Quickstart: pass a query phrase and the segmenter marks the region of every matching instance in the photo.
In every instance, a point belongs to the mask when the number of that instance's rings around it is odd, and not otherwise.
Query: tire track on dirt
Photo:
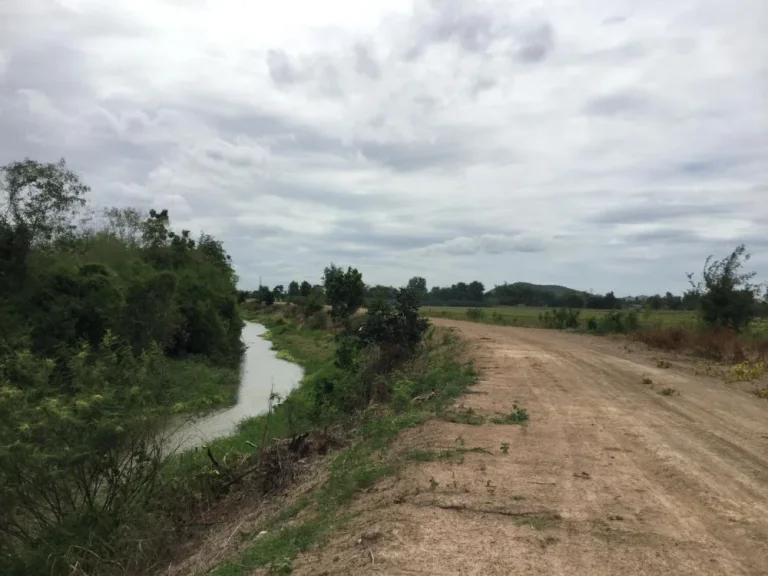
[[[355,539],[340,535],[325,548],[296,560],[297,574],[546,574],[635,575],[768,574],[768,462],[763,435],[768,433],[768,405],[716,382],[675,370],[657,370],[650,354],[626,354],[611,340],[539,330],[509,328],[439,320],[434,323],[458,329],[470,342],[482,379],[475,394],[467,395],[458,402],[487,417],[508,412],[515,401],[532,415],[526,426],[485,424],[478,426],[434,421],[404,434],[399,441],[401,448],[483,447],[491,453],[464,452],[461,461],[424,462],[409,466],[399,477],[387,480],[357,501],[353,511],[359,512],[352,531],[377,530],[382,536],[371,549],[371,559],[355,548]],[[643,372],[682,391],[680,396],[662,397],[641,383]],[[498,447],[508,443],[507,453]]]

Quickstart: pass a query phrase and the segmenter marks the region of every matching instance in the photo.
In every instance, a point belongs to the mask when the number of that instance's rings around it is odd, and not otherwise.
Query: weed
[[[671,363],[667,361],[662,359],[658,359],[657,362],[657,368],[664,369],[670,369],[671,367]]]
[[[449,422],[462,424],[475,425],[482,425],[485,421],[485,417],[477,413],[471,408],[460,409],[456,410],[449,409],[439,413],[438,417],[442,420]]]
[[[645,375],[642,379],[642,383],[645,385],[651,385],[653,384],[653,380],[650,378],[646,376]]]
[[[521,495],[514,495],[510,498],[515,501],[521,501],[525,499],[525,497]]]
[[[430,477],[430,490],[434,491],[439,485],[439,482],[434,479],[434,477]]]
[[[753,391],[754,394],[759,398],[768,399],[768,386],[763,386],[765,387],[756,387]]]
[[[730,367],[726,376],[726,382],[749,381],[757,380],[762,377],[766,372],[767,367],[765,362],[741,362]]]
[[[510,446],[511,445],[507,442],[502,442],[500,448],[503,454],[508,454]]]
[[[505,424],[510,425],[526,423],[529,419],[529,414],[525,409],[521,408],[515,403],[512,404],[512,413],[490,420],[495,424]]]
[[[656,392],[661,395],[666,396],[679,395],[679,392],[674,388],[670,387],[666,387],[661,389]]]
[[[455,444],[460,447],[462,447],[465,445],[465,441],[462,435],[459,435],[455,440]]]

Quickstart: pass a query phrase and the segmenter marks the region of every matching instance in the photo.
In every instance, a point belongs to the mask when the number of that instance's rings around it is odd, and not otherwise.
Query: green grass
[[[434,417],[478,379],[471,363],[461,361],[461,343],[455,336],[447,335],[441,338],[433,338],[421,357],[392,378],[412,380],[416,389],[430,388],[436,393],[432,399],[414,406],[408,403],[406,409],[398,413],[384,406],[376,406],[357,415],[350,446],[332,456],[328,480],[318,491],[290,509],[284,511],[260,529],[269,531],[267,535],[255,541],[238,557],[222,564],[210,573],[215,576],[244,576],[259,568],[269,567],[271,573],[290,573],[291,559],[298,553],[323,544],[333,532],[344,526],[351,518],[342,510],[360,491],[370,487],[380,479],[395,472],[409,461],[428,461],[432,459],[460,459],[465,450],[449,450],[438,453],[419,451],[402,454],[391,453],[390,446],[402,430],[419,425]],[[334,357],[335,345],[332,335],[326,331],[297,328],[295,324],[277,321],[267,315],[257,319],[268,326],[274,348],[287,353],[306,369],[305,381],[328,367]],[[313,426],[316,422],[290,420],[291,404],[295,415],[302,412],[302,404],[308,401],[303,386],[299,386],[273,414],[270,424],[269,437],[286,436]],[[256,441],[264,430],[265,417],[257,417],[243,422],[235,436],[214,442],[212,449],[236,460],[246,440]]]
[[[467,311],[473,309],[468,307],[438,307],[431,306],[422,308],[422,313],[429,317],[445,318],[472,321],[491,324],[527,327],[544,328],[543,324],[538,317],[553,308],[535,307],[514,307],[502,306],[482,308],[483,313],[480,317],[476,314],[467,315]],[[697,317],[695,311],[672,311],[668,310],[648,311],[638,310],[641,327],[692,326],[697,323]],[[581,324],[585,325],[588,318],[593,317],[598,319],[611,311],[592,309],[582,309],[579,317]]]
[[[494,424],[507,425],[526,424],[529,419],[529,415],[527,411],[516,404],[513,404],[512,411],[508,414],[503,415],[499,417],[493,418],[491,420]]]

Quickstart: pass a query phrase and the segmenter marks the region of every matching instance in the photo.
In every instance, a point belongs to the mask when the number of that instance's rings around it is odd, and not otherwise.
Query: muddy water
[[[242,332],[242,338],[247,348],[241,368],[241,378],[236,406],[213,413],[204,417],[176,424],[176,429],[171,432],[169,445],[171,449],[185,450],[205,444],[214,439],[233,434],[239,422],[246,418],[266,413],[271,389],[283,398],[298,385],[303,373],[298,365],[276,358],[276,352],[270,349],[272,343],[259,337],[266,332],[265,326],[247,321]]]

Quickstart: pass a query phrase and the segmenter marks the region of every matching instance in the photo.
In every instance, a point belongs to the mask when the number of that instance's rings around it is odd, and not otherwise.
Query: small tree
[[[299,293],[301,297],[308,297],[312,291],[312,285],[308,282],[303,280],[299,288]]]
[[[356,269],[349,267],[346,271],[332,263],[324,270],[323,283],[328,303],[332,308],[331,315],[338,320],[346,320],[362,306],[364,297],[365,289],[361,273]]]
[[[300,292],[299,283],[296,281],[291,281],[288,286],[287,297],[288,301],[293,301],[300,296]]]
[[[285,294],[283,285],[276,285],[272,290],[273,295],[275,300],[280,301],[284,299]]]
[[[275,299],[274,292],[270,290],[268,286],[261,286],[257,292],[257,299],[265,306],[270,306],[274,303]]]
[[[416,276],[410,279],[407,286],[416,296],[419,300],[419,303],[423,301],[427,294],[427,282],[425,278]]]
[[[90,189],[80,181],[77,175],[68,169],[63,159],[56,163],[42,163],[28,159],[18,162],[13,162],[0,168],[0,219],[16,226],[23,226],[30,234],[33,242],[44,242],[71,232],[74,228],[73,219],[77,213],[85,204],[85,196]]]
[[[750,258],[744,245],[739,245],[730,255],[720,260],[713,260],[711,255],[706,259],[702,274],[702,279],[697,283],[693,282],[693,273],[687,275],[693,292],[698,298],[702,320],[712,328],[727,328],[740,331],[750,323],[756,314],[763,286],[751,282],[756,272],[742,272],[743,266]]]

